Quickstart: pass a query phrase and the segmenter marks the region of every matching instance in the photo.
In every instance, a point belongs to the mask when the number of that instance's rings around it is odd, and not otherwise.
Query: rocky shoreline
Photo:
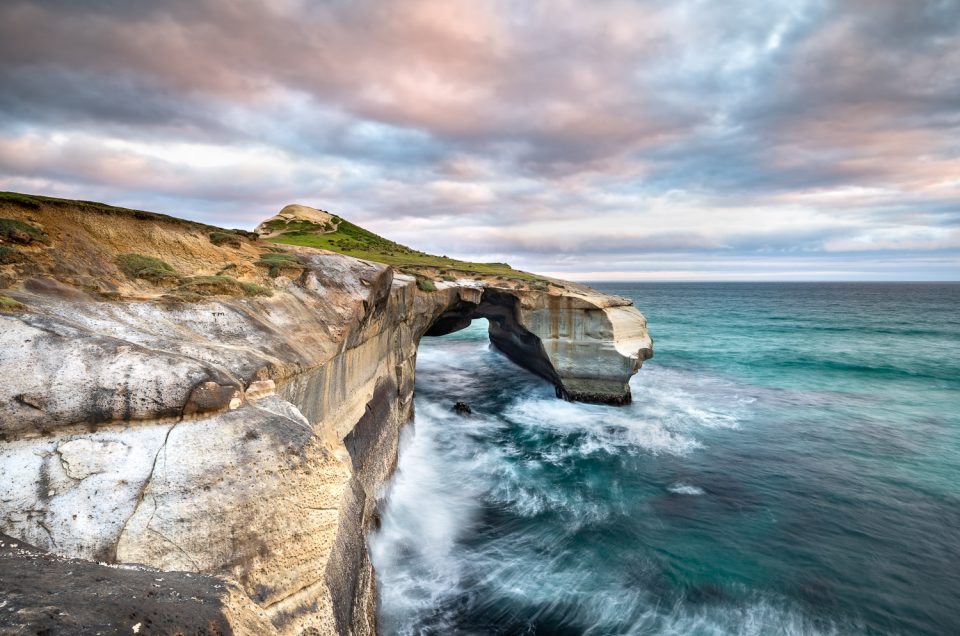
[[[200,579],[191,577],[175,603],[177,617],[189,616],[190,599],[197,599],[196,624],[177,627],[185,633],[376,634],[376,584],[366,547],[366,532],[377,520],[378,493],[396,465],[399,430],[411,417],[417,346],[421,336],[454,332],[479,316],[490,320],[490,339],[514,361],[555,383],[559,397],[616,403],[630,401],[628,379],[653,352],[643,316],[627,302],[570,283],[562,292],[509,288],[490,280],[439,281],[432,292],[420,289],[415,278],[383,265],[314,249],[288,247],[299,268],[268,280],[272,295],[214,296],[188,302],[131,294],[119,301],[90,292],[72,278],[51,267],[5,269],[4,293],[21,307],[0,314],[0,473],[0,532],[65,559],[146,566],[150,571],[200,573],[223,588],[205,596],[193,591]],[[177,220],[112,217],[112,230],[90,210],[71,214],[92,228],[84,254],[99,251],[112,258],[118,233],[143,234],[138,250],[166,255],[174,263],[240,258],[228,252],[191,256],[190,245],[208,230]],[[57,608],[83,628],[84,615],[63,599],[87,596],[87,605],[107,602],[69,578],[52,576],[39,566],[31,569],[51,589],[33,605]],[[0,213],[43,227],[54,249],[70,241],[55,211],[8,209]],[[0,611],[0,627],[12,633],[31,633],[43,623],[36,611]],[[0,579],[0,593],[16,584],[38,595],[43,586],[10,574]],[[100,577],[133,577],[132,570],[105,568]],[[85,270],[108,267],[90,256]],[[174,589],[188,578],[162,577]],[[170,633],[159,621],[149,633]],[[118,633],[132,633],[125,617]]]

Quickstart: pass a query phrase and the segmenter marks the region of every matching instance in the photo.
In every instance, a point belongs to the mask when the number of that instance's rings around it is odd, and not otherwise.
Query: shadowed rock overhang
[[[567,399],[613,404],[627,404],[632,399],[628,380],[652,354],[652,342],[648,334],[644,317],[624,299],[588,293],[559,295],[533,291],[519,291],[488,288],[460,288],[459,299],[439,316],[426,332],[425,336],[441,336],[461,330],[477,318],[488,319],[490,341],[514,362],[551,382],[558,396]]]

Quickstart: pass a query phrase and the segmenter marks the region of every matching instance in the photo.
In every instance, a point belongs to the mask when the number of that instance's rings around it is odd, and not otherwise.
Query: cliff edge
[[[560,397],[615,403],[630,401],[628,380],[653,350],[643,316],[627,302],[571,283],[545,279],[498,264],[472,264],[409,250],[340,219],[291,205],[273,220],[268,237],[98,204],[9,194],[0,195],[0,470],[0,532],[65,559],[142,566],[142,578],[177,571],[168,585],[184,587],[177,614],[200,622],[177,629],[218,633],[263,633],[376,633],[376,587],[364,537],[377,515],[377,492],[395,467],[399,430],[411,417],[417,345],[421,337],[453,332],[479,317],[488,318],[491,341],[513,360],[553,383]],[[83,605],[104,600],[65,577],[30,583],[44,572],[35,567],[21,577],[0,576],[0,592],[49,589],[49,597],[0,614],[0,628],[39,629],[36,606],[57,607],[84,632]],[[136,578],[132,571],[106,567],[102,576]],[[188,599],[215,605],[191,614]],[[213,587],[206,596],[189,590],[201,584]]]

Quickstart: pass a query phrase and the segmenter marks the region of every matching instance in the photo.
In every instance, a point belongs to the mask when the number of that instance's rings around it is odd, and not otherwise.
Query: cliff
[[[143,566],[137,569],[105,568],[105,577],[123,577],[130,590],[158,578],[184,588],[175,609],[183,632],[375,633],[376,586],[366,547],[366,532],[377,519],[377,491],[395,467],[399,430],[411,417],[417,344],[422,336],[454,332],[477,316],[489,319],[491,340],[516,362],[551,381],[561,397],[619,403],[629,401],[628,380],[652,350],[643,316],[627,302],[569,283],[539,279],[527,274],[439,274],[431,261],[413,270],[298,245],[276,246],[247,233],[95,204],[12,195],[0,198],[0,364],[0,531],[63,558]],[[34,591],[16,596],[15,611],[0,613],[0,626],[37,628],[37,607],[57,607],[69,618],[77,607],[104,602],[103,596],[39,567],[20,567],[21,577],[0,576],[0,593],[16,587]],[[147,600],[124,605],[124,621],[167,629]],[[354,227],[335,216],[322,231],[324,241]],[[321,234],[301,225],[295,230],[311,241]]]

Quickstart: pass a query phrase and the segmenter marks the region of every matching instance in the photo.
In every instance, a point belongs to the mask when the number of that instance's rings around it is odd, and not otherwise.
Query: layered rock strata
[[[400,428],[411,418],[417,344],[422,336],[450,333],[478,316],[489,319],[491,340],[516,362],[553,382],[563,397],[621,403],[629,400],[628,380],[652,350],[643,317],[627,302],[572,285],[564,294],[502,288],[478,281],[439,283],[436,291],[420,291],[411,276],[395,275],[390,267],[314,250],[291,248],[304,267],[297,277],[277,277],[273,297],[211,299],[192,303],[144,301],[103,302],[50,278],[36,277],[4,292],[26,308],[0,317],[0,531],[62,557],[115,564],[138,564],[162,571],[206,574],[232,586],[228,603],[240,626],[258,624],[257,633],[375,633],[376,584],[366,548],[366,533],[377,518],[377,494],[395,467]],[[30,625],[30,614],[0,613],[0,625]]]
[[[488,286],[461,289],[459,300],[444,311],[425,335],[443,335],[463,328],[476,318],[486,318],[489,323],[489,335],[492,342],[515,362],[553,383],[559,397],[575,400],[616,404],[630,403],[629,380],[652,353],[652,343],[643,317],[627,299],[599,294],[586,287],[568,285],[564,294],[558,294],[529,290],[521,291]]]

